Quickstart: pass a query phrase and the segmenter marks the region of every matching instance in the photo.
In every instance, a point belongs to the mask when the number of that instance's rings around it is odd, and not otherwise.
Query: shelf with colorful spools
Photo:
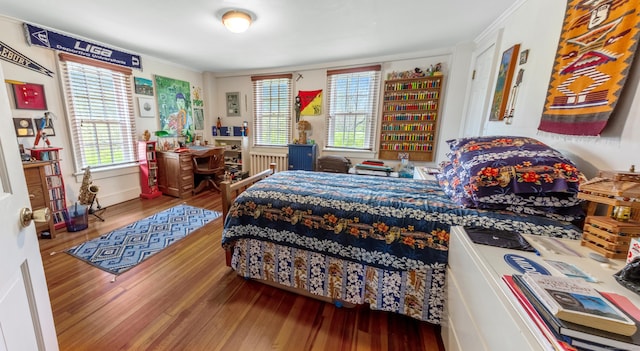
[[[398,160],[398,153],[409,154],[409,161],[434,161],[434,157],[438,120],[438,114],[441,96],[441,90],[443,77],[438,71],[438,75],[429,75],[417,77],[398,78],[394,75],[384,82],[384,92],[380,142],[379,158],[385,160]]]
[[[583,232],[581,244],[590,248],[608,258],[625,258],[628,252],[630,242],[632,238],[640,237],[640,174],[632,170],[628,172],[616,171],[600,171],[598,176],[581,185],[578,198],[589,201]],[[597,215],[598,205],[606,205],[605,215]]]

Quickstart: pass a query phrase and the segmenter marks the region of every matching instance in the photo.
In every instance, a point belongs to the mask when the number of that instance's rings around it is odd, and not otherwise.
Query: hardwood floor
[[[443,351],[439,327],[400,315],[370,310],[366,307],[338,308],[331,304],[300,296],[253,281],[243,279],[224,264],[224,253],[221,247],[222,217],[216,220],[111,281],[115,277],[65,253],[65,249],[182,202],[195,206],[221,211],[220,194],[206,191],[185,201],[167,196],[149,200],[136,199],[107,208],[102,223],[91,215],[88,229],[77,232],[60,231],[54,239],[40,241],[60,350],[252,350],[416,350]]]

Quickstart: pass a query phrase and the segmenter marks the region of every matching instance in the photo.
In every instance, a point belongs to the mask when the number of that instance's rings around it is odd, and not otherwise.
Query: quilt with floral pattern
[[[580,238],[581,230],[571,224],[540,217],[515,214],[511,212],[462,208],[445,194],[437,182],[402,178],[300,171],[287,171],[277,173],[257,183],[238,196],[225,220],[222,243],[228,249],[237,244],[232,265],[242,276],[273,281],[284,285],[302,288],[314,294],[355,303],[369,303],[372,308],[393,311],[438,324],[442,315],[445,268],[447,260],[450,227],[454,225],[473,226],[517,231],[521,233],[559,237]],[[330,277],[338,277],[339,285]]]

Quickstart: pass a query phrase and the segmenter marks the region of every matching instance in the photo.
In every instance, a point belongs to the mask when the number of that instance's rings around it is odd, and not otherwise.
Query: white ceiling
[[[215,72],[256,71],[281,67],[314,65],[323,63],[386,56],[451,47],[459,43],[471,41],[511,6],[515,4],[517,0],[318,0],[197,0],[170,1],[164,0],[0,0],[0,14],[57,31],[138,54],[148,55],[197,70]],[[221,24],[220,17],[228,9],[244,9],[253,15],[254,22],[247,32],[240,34],[229,33]]]

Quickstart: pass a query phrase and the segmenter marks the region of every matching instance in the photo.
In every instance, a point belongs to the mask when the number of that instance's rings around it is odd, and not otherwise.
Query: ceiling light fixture
[[[232,10],[225,13],[222,17],[222,22],[228,30],[234,33],[240,33],[244,32],[248,29],[252,22],[251,16],[243,11]]]

